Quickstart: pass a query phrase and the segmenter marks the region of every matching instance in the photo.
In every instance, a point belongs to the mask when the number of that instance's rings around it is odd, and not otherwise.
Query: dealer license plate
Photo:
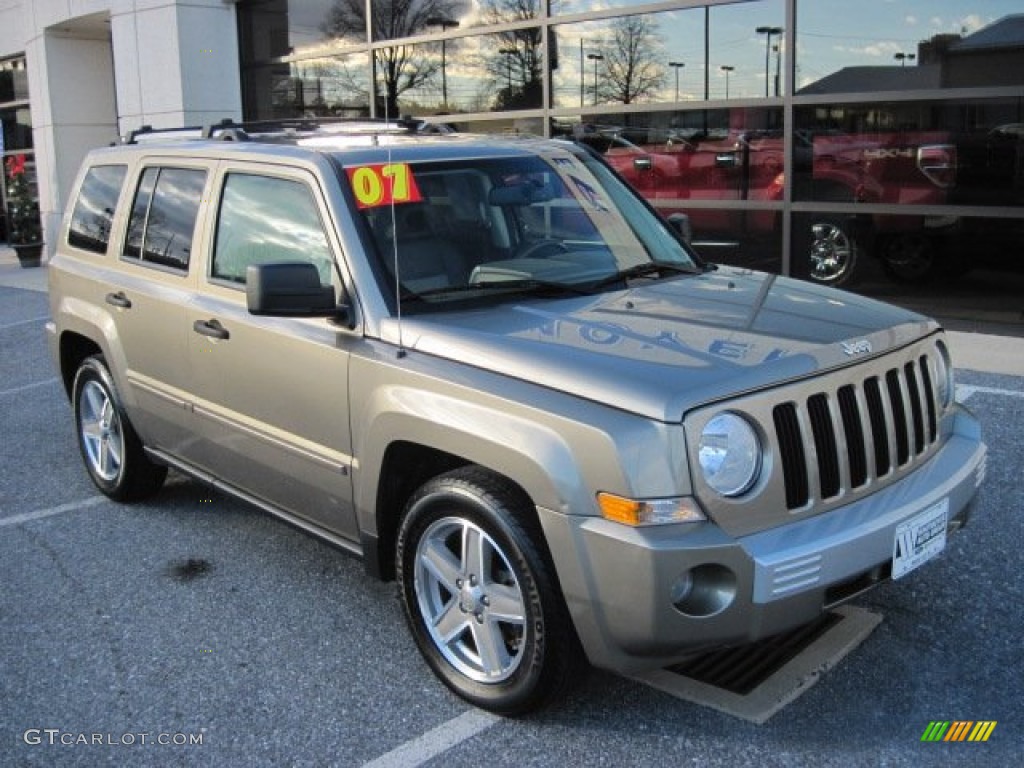
[[[897,580],[942,552],[945,546],[949,504],[948,499],[943,499],[915,517],[899,525],[895,533],[892,567],[892,578]]]

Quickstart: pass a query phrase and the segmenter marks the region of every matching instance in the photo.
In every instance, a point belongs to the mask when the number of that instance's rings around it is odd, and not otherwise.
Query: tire
[[[474,705],[501,715],[523,715],[560,696],[586,665],[529,500],[510,481],[480,468],[466,467],[435,478],[420,488],[409,501],[399,530],[397,544],[397,576],[408,622],[418,648],[433,671],[451,690]]]
[[[117,501],[135,501],[150,496],[161,488],[168,468],[152,463],[145,454],[140,440],[123,410],[109,371],[102,356],[97,355],[85,359],[76,372],[72,392],[76,432],[83,460],[92,481],[101,492]]]
[[[906,234],[887,238],[880,249],[883,270],[890,279],[901,284],[925,284],[934,280],[939,273],[939,257],[933,240],[926,236],[915,234]]]
[[[809,224],[797,240],[799,246],[797,251],[798,265],[810,281],[831,286],[839,286],[849,283],[854,275],[860,253],[860,247],[853,233],[853,220],[847,217],[811,214],[808,220]]]

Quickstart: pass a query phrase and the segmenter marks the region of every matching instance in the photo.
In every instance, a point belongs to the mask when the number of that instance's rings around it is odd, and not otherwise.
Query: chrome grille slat
[[[801,509],[811,502],[832,500],[850,490],[861,489],[894,472],[903,470],[928,451],[937,439],[937,409],[928,355],[923,355],[850,383],[843,383],[834,389],[813,392],[801,400],[778,404],[773,410],[776,438],[782,459],[787,508],[791,511]]]

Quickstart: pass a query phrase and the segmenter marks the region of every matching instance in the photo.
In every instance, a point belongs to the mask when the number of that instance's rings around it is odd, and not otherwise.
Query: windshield
[[[567,151],[551,150],[545,155],[348,167],[346,172],[384,273],[392,281],[397,277],[403,308],[480,298],[500,298],[526,290],[542,295],[594,292],[616,286],[616,276],[653,278],[657,270],[646,265],[664,265],[665,275],[697,270],[694,260],[665,224],[599,161]]]

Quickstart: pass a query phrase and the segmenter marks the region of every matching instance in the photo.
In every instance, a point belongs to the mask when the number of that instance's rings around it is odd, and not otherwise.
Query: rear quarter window
[[[105,254],[109,243],[115,209],[124,181],[127,169],[125,165],[103,165],[90,168],[87,172],[79,191],[73,210],[67,238],[68,245],[79,249],[101,254]]]

